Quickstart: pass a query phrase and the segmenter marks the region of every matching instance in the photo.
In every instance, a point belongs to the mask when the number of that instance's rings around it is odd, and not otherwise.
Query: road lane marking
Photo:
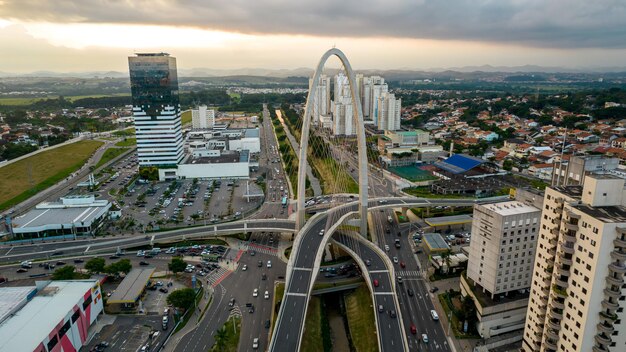
[[[85,249],[84,253],[87,253],[89,250],[91,246],[89,246]]]
[[[311,268],[295,267],[291,270],[294,270],[307,271],[311,272],[312,270]]]
[[[378,295],[392,295],[395,293],[391,292],[376,292],[373,294]]]
[[[301,293],[295,293],[289,292],[285,295],[290,296],[308,297],[307,296],[307,294]]]
[[[387,273],[390,271],[386,270],[373,270],[369,271],[369,273]]]

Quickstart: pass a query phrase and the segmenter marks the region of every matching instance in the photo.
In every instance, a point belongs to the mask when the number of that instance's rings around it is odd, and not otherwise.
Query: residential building
[[[204,130],[213,128],[215,124],[215,110],[211,109],[208,109],[206,105],[201,105],[196,109],[191,109],[192,115],[192,129],[197,130]]]
[[[619,166],[619,158],[608,158],[602,155],[594,155],[576,156],[572,155],[568,160],[564,159],[554,164],[554,170],[552,174],[552,185],[555,186],[582,185],[584,180],[584,176],[594,172],[603,172],[616,170]]]
[[[143,53],[128,58],[133,108],[133,114],[135,122],[138,160],[140,166],[152,166],[167,167],[177,165],[183,159],[183,142],[180,107],[179,103],[177,71],[175,58],[166,53]]]
[[[394,131],[400,129],[400,121],[401,99],[396,99],[394,94],[385,92],[378,97],[376,125],[379,130],[385,131],[390,130]]]
[[[518,200],[499,203],[474,205],[472,228],[472,240],[470,246],[467,273],[461,280],[461,291],[464,296],[471,296],[476,304],[478,318],[477,329],[482,338],[489,338],[514,331],[523,329],[528,301],[528,291],[531,281],[541,210],[530,204]]]
[[[624,312],[625,304],[624,275],[626,267],[626,199],[624,189],[624,179],[608,174],[585,174],[583,185],[555,186],[546,189],[528,308],[522,347],[525,352],[546,351],[626,351],[626,329],[622,322],[626,317]]]
[[[312,118],[314,124],[318,124],[321,116],[328,116],[331,111],[330,103],[331,104],[330,94],[331,86],[331,78],[326,75],[321,75],[316,90],[313,94]],[[311,87],[311,77],[309,84]]]

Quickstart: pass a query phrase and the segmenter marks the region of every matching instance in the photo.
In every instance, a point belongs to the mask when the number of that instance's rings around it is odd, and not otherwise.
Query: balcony
[[[552,309],[551,311],[550,309],[550,314],[549,314],[553,319],[562,320],[563,316],[562,314],[562,310],[560,310]]]
[[[564,267],[560,265],[556,267],[556,274],[559,275],[565,276],[569,277],[570,275],[570,271],[563,268]]]
[[[604,299],[601,303],[603,308],[610,310],[617,310],[619,307],[619,305],[606,299]]]
[[[624,261],[626,261],[626,251],[623,252],[623,251],[616,249],[612,251],[611,254],[612,259]]]
[[[613,286],[609,286],[604,289],[604,295],[618,300],[621,295],[621,291],[620,289],[616,289],[610,288]]]
[[[551,234],[556,235],[554,236],[558,236],[559,231],[558,227],[553,228],[551,231],[550,229]]]
[[[579,227],[577,224],[573,224],[568,222],[565,222],[564,225],[565,228],[570,231],[578,231]]]
[[[602,323],[598,323],[597,326],[598,331],[605,333],[608,337],[609,336],[613,333],[614,329],[612,325],[610,324]]]
[[[550,304],[551,304],[552,308],[559,309],[564,309],[564,303],[560,302],[557,300],[553,299]]]
[[[618,233],[623,234],[621,235],[626,235],[626,228],[622,227],[617,227],[616,229]]]
[[[549,248],[547,252],[548,252],[550,258],[554,258],[554,257],[556,253],[556,249],[553,247],[551,248]]]
[[[559,339],[558,333],[557,333],[550,329],[548,329],[545,334],[548,339],[557,340]]]
[[[570,265],[570,267],[573,263],[572,259],[571,258],[567,258],[567,255],[562,251],[560,251],[559,254],[559,259],[561,263],[565,265]]]
[[[611,343],[611,338],[604,334],[598,334],[594,336],[596,341],[597,342],[602,345],[607,345]]]
[[[545,347],[548,349],[550,349],[556,351],[557,349],[557,347],[556,342],[551,341],[546,339],[544,342]]]
[[[607,283],[620,286],[624,283],[623,277],[622,277],[618,275],[618,277],[615,277],[611,275],[610,275],[606,277],[606,279]]]
[[[550,238],[548,241],[548,243],[552,246],[556,246],[558,242],[557,241],[556,237],[554,238]]]
[[[555,331],[559,331],[560,329],[560,321],[553,322],[552,320],[548,320],[547,324],[549,328],[554,330]]]
[[[599,313],[601,317],[608,319],[612,321],[613,321],[617,320],[617,315],[614,313],[609,313],[605,311],[602,311]]]
[[[555,296],[565,298],[567,297],[567,291],[563,288],[558,287],[557,285],[553,285],[552,287],[552,291],[557,295]]]
[[[572,245],[571,247],[565,245],[565,243],[563,243],[560,248],[566,254],[574,255],[575,250]]]
[[[560,276],[555,273],[554,276],[554,283],[559,286],[561,287],[559,288],[566,289],[568,286],[568,282],[564,280]]]
[[[572,234],[570,231],[563,231],[562,236],[563,240],[569,242],[571,242],[572,244],[577,241],[576,240],[575,233]]]
[[[581,217],[582,216],[568,209],[566,212],[567,216],[571,219],[580,219]]]
[[[618,262],[614,262],[609,265],[609,269],[613,271],[614,272],[622,274],[626,273],[626,266],[623,264]]]
[[[601,345],[599,346],[594,346],[593,348],[593,352],[608,352],[610,351],[603,346]]]
[[[614,246],[618,248],[626,249],[626,240],[620,239],[615,239],[614,242]]]

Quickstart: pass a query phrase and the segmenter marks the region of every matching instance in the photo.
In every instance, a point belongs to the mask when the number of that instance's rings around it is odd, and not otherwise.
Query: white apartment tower
[[[313,94],[314,99],[313,104],[312,111],[313,123],[317,125],[320,120],[320,117],[325,117],[329,115],[331,109],[330,102],[331,78],[325,75],[321,75],[316,90]],[[309,85],[311,86],[312,79],[310,79]]]
[[[143,53],[128,58],[133,108],[133,115],[135,123],[138,160],[140,166],[155,166],[160,167],[177,165],[183,158],[183,142],[178,89],[176,59],[165,53]]]
[[[349,136],[354,135],[354,117],[353,119],[354,108],[352,102],[351,90],[350,90],[348,78],[345,74],[341,73],[335,76],[334,96],[333,107],[333,125],[332,129],[334,135],[344,135]]]
[[[378,108],[378,116],[376,124],[378,129],[384,131],[394,131],[400,129],[401,99],[396,99],[394,94],[386,92],[381,94],[378,99],[377,110]]]
[[[527,352],[542,351],[626,351],[626,327],[624,274],[626,270],[626,216],[624,180],[607,174],[588,174],[583,185],[546,188],[529,303],[523,339],[523,350]]]
[[[388,92],[388,87],[386,83],[384,83],[384,78],[377,76],[372,76],[370,84],[370,94],[369,119],[373,121],[375,125],[378,125],[379,117],[379,99],[383,94]]]
[[[192,109],[192,129],[210,129],[214,127],[215,121],[215,110],[211,109],[207,109],[207,105],[201,105],[196,109]]]

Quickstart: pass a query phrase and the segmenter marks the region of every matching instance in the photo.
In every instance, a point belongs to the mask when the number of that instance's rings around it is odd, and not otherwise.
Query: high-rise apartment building
[[[370,84],[370,98],[369,115],[369,119],[373,121],[375,125],[378,125],[379,117],[379,99],[383,94],[388,92],[388,87],[386,83],[384,83],[384,78],[377,76],[372,76]]]
[[[591,174],[586,176],[583,185],[546,188],[529,303],[523,339],[523,350],[527,352],[544,351],[626,351],[625,296],[624,274],[626,270],[626,201],[624,189],[624,179],[605,174]]]
[[[129,57],[129,66],[133,111],[136,133],[138,160],[140,166],[171,166],[176,165],[183,159],[183,142],[180,107],[179,103],[176,59],[165,53],[144,53]]]
[[[313,101],[312,114],[312,119],[314,124],[318,124],[321,118],[329,115],[331,108],[330,106],[331,102],[330,96],[331,84],[331,78],[325,75],[320,75],[318,85],[313,95],[314,99]],[[311,78],[309,83],[310,87],[312,79]]]
[[[400,119],[401,111],[401,99],[396,99],[394,94],[385,92],[378,98],[377,111],[377,129],[384,131],[392,131],[399,130],[401,121]]]
[[[569,159],[555,162],[554,164],[552,176],[552,186],[583,185],[584,180],[586,175],[597,172],[604,172],[616,170],[618,168],[620,159],[618,158],[610,158],[603,155],[592,155],[576,156],[572,155]]]
[[[208,109],[206,105],[201,105],[196,109],[192,109],[192,129],[210,129],[214,127],[215,121],[215,110],[211,109]]]
[[[470,245],[468,266],[466,274],[461,280],[461,291],[464,296],[471,296],[476,304],[478,320],[476,327],[478,332],[484,339],[519,330],[520,337],[524,326],[528,300],[528,291],[531,281],[541,210],[530,204],[516,200],[506,202],[478,205],[474,206],[472,226],[472,240]]]

